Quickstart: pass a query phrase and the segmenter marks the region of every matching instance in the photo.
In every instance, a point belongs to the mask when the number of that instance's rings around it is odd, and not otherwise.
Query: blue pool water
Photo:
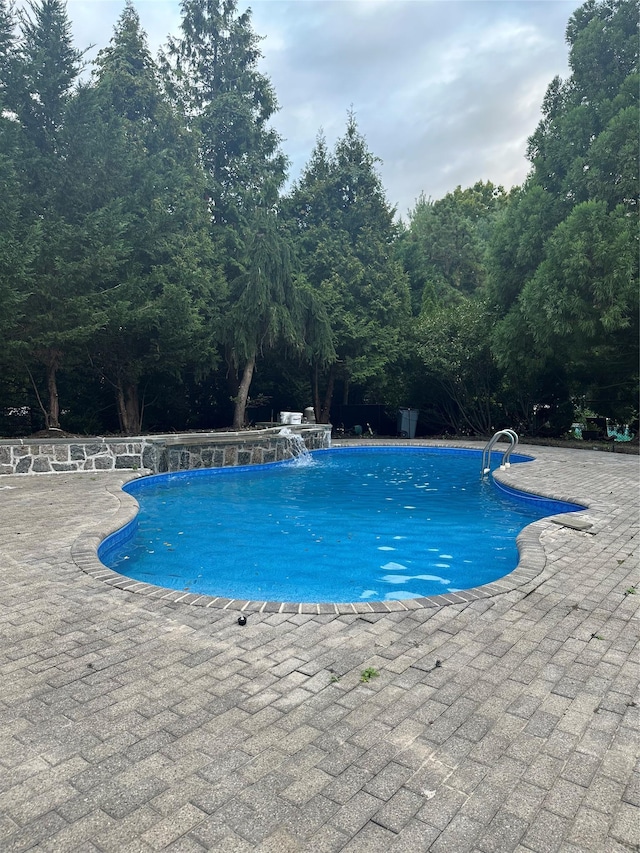
[[[98,554],[102,562],[121,574],[163,587],[232,598],[308,602],[342,602],[412,598],[468,588],[495,580],[513,570],[519,562],[515,536],[528,524],[542,517],[585,507],[502,491],[491,481],[480,482],[481,453],[468,450],[424,448],[365,448],[323,450],[297,463],[194,471],[139,479],[124,488],[137,498],[141,508],[135,521],[103,542]],[[528,458],[512,456],[512,462]]]

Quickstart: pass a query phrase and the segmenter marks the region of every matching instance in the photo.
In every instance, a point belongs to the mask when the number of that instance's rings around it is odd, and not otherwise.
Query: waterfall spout
[[[293,432],[290,428],[285,426],[279,431],[278,435],[286,439],[288,447],[293,459],[299,464],[310,464],[312,461],[312,457],[306,446],[302,436],[297,433]]]

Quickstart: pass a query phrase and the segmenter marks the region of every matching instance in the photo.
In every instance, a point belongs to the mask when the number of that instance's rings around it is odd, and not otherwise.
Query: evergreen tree
[[[336,356],[326,367],[316,363],[313,373],[313,393],[317,419],[328,423],[336,382],[342,382],[342,401],[347,404],[352,384],[358,386],[363,395],[377,396],[385,385],[386,372],[401,355],[404,325],[408,317],[409,299],[407,280],[399,262],[393,258],[393,244],[396,234],[393,209],[387,202],[376,167],[376,161],[359,131],[353,114],[349,114],[345,135],[336,143],[334,151],[329,155],[324,138],[320,136],[307,167],[284,205],[299,244],[304,273],[324,306],[331,326]]]
[[[507,202],[505,191],[489,182],[477,182],[474,186],[463,190],[460,186],[438,201],[419,199],[398,241],[396,251],[408,274],[411,287],[413,313],[416,317],[407,340],[409,354],[405,372],[411,383],[411,396],[425,412],[425,418],[455,432],[487,434],[499,419],[497,393],[499,374],[489,346],[493,317],[485,303],[484,293],[487,280],[486,250],[496,221]]]
[[[231,284],[230,308],[225,318],[225,333],[231,366],[242,371],[235,400],[233,428],[237,430],[243,428],[249,391],[258,357],[266,351],[281,345],[299,352],[303,349],[304,303],[296,281],[290,249],[286,235],[281,232],[274,212],[259,211],[255,213],[254,227],[246,242],[247,248],[242,271]]]
[[[213,335],[219,324],[220,276],[213,260],[208,228],[208,211],[204,196],[204,180],[194,140],[164,96],[157,68],[150,55],[136,10],[128,3],[120,18],[109,46],[98,54],[95,91],[91,94],[96,111],[87,125],[90,148],[85,157],[100,174],[96,203],[104,213],[117,210],[123,227],[113,248],[118,259],[99,297],[104,320],[91,341],[91,361],[114,390],[121,430],[132,435],[141,432],[145,398],[140,386],[158,372],[178,376],[188,363],[211,367],[214,362]]]
[[[14,81],[16,56],[16,41],[15,36],[16,24],[13,9],[5,0],[0,0],[0,103],[3,109],[10,107],[11,86]]]
[[[626,418],[635,405],[638,361],[637,306],[638,257],[636,224],[638,189],[638,0],[589,0],[571,17],[567,29],[572,74],[567,81],[553,80],[543,102],[543,118],[528,145],[533,169],[522,191],[516,194],[495,234],[491,252],[489,296],[501,314],[494,334],[494,352],[505,374],[506,388],[513,394],[517,386],[529,387],[529,421],[533,405],[563,395],[599,402],[606,414]],[[567,408],[566,426],[572,415]]]
[[[626,156],[620,161],[619,154],[628,144],[629,139],[614,130],[621,120],[620,114],[632,107],[637,119],[638,71],[638,14],[640,9],[637,0],[589,0],[571,16],[565,36],[570,47],[569,62],[573,73],[565,82],[556,77],[549,86],[543,104],[543,119],[529,141],[528,155],[533,165],[532,181],[563,201],[565,217],[574,205],[600,196],[601,190],[611,191],[604,186],[614,176],[613,185],[618,191],[612,205],[623,202],[625,195],[620,184],[621,174],[602,175],[604,185],[597,185],[591,172],[594,152],[598,161],[603,153],[603,141],[598,138],[605,133],[605,146],[614,145],[609,151],[611,158],[618,161],[617,171],[631,169],[626,178],[637,183],[637,165]],[[637,204],[637,190],[627,201]]]
[[[490,182],[477,182],[474,186],[463,190],[459,187],[436,202],[421,196],[409,216],[409,222],[401,234],[396,250],[404,265],[410,280],[414,313],[419,314],[425,307],[447,303],[456,303],[478,291],[486,282],[486,249],[496,218],[506,202],[506,195],[502,187],[496,187]]]
[[[83,338],[92,324],[91,309],[85,294],[86,283],[76,237],[65,221],[64,201],[59,192],[65,169],[63,134],[65,119],[80,68],[81,53],[72,47],[71,30],[64,4],[58,0],[43,0],[40,4],[32,3],[20,12],[21,38],[13,66],[14,72],[7,95],[7,104],[17,118],[19,129],[16,137],[20,160],[21,219],[30,225],[31,248],[28,275],[29,286],[23,295],[21,319],[16,334],[28,372],[36,380],[34,372],[43,371],[46,395],[38,394],[47,426],[58,428],[60,410],[57,375],[65,357]]]
[[[20,293],[24,293],[23,279],[26,269],[27,242],[23,233],[20,215],[21,202],[18,175],[20,160],[17,142],[18,126],[12,118],[9,105],[10,91],[14,76],[15,50],[15,22],[12,11],[4,0],[0,0],[0,219],[0,303],[3,307],[0,317],[0,359],[8,358],[8,345],[20,298]]]
[[[15,108],[23,128],[34,204],[50,196],[61,159],[60,135],[64,125],[65,116],[81,67],[82,53],[73,47],[71,26],[63,0],[32,0],[20,13],[21,40],[17,58],[17,77],[9,105]]]
[[[606,200],[579,203],[547,240],[545,258],[521,293],[518,303],[536,351],[546,360],[560,361],[569,367],[574,393],[588,392],[591,405],[601,406],[605,413],[627,422],[633,419],[637,402],[639,319],[640,314],[637,223],[622,204],[608,212]]]
[[[252,358],[242,344],[243,328],[231,329],[237,315],[235,300],[253,274],[248,271],[257,240],[275,209],[279,190],[285,181],[286,159],[280,149],[280,138],[268,123],[278,106],[270,80],[258,70],[260,38],[253,32],[250,9],[239,15],[236,0],[181,0],[182,19],[179,37],[169,39],[164,57],[164,70],[169,90],[199,142],[200,156],[206,176],[205,192],[209,203],[212,239],[232,295],[223,319],[228,385],[235,402],[234,423],[243,423],[245,399],[253,375]],[[281,256],[279,229],[270,227],[264,232],[277,242],[265,250],[272,252],[273,272],[279,265],[285,281],[290,274],[275,259]],[[259,273],[253,283],[258,289],[271,286]],[[295,333],[302,340],[303,328]]]
[[[260,38],[252,31],[250,10],[238,15],[236,0],[181,0],[182,17],[180,38],[169,38],[165,61],[173,92],[193,127],[200,135],[201,157],[208,176],[207,191],[210,201],[213,222],[218,225],[243,225],[257,206],[269,206],[275,203],[278,191],[285,179],[286,160],[279,147],[280,139],[268,123],[277,108],[276,96],[268,78],[258,71]]]

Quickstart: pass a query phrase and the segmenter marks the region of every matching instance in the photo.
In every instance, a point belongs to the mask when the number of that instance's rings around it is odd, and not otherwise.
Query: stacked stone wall
[[[8,442],[0,442],[0,474],[24,474],[111,470],[115,469],[134,470],[142,468],[143,440],[113,442],[105,440],[84,440],[65,441],[56,439],[48,442],[26,442],[19,444]]]
[[[0,441],[0,474],[28,474],[114,470],[146,470],[156,473],[196,469],[261,464],[286,460],[296,455],[291,438],[274,429],[237,433],[226,433],[199,435],[138,437],[129,439],[114,439],[98,438],[88,439],[12,440]],[[301,436],[308,450],[320,449],[330,446],[330,427],[313,428],[287,428],[292,432]]]

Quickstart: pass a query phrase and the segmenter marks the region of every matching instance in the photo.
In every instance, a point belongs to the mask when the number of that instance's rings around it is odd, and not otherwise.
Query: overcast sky
[[[272,122],[283,138],[282,148],[290,159],[290,180],[298,178],[311,153],[321,127],[330,146],[344,133],[348,109],[352,108],[371,152],[382,161],[379,169],[388,199],[404,217],[421,193],[436,200],[459,185],[466,188],[481,179],[508,187],[522,183],[527,173],[526,139],[537,128],[543,96],[554,75],[569,76],[565,30],[569,17],[581,3],[570,0],[255,0],[245,3],[238,1],[238,10],[253,9],[253,30],[263,38],[261,70],[271,79],[281,107]],[[110,0],[68,0],[68,10],[78,47],[107,45],[125,2]],[[180,16],[178,0],[134,0],[153,53],[179,28]]]

